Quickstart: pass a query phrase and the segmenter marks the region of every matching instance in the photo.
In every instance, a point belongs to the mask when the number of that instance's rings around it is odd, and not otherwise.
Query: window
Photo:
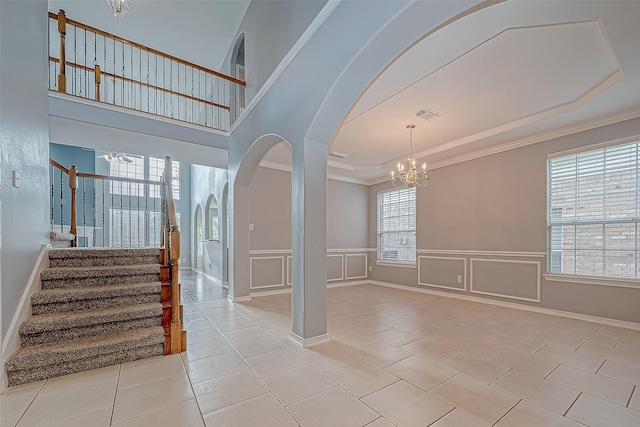
[[[378,213],[377,236],[377,262],[416,263],[416,195],[415,188],[409,189],[401,189],[378,193],[377,203]]]
[[[139,210],[121,209],[118,208],[114,209],[109,209],[109,241],[111,247],[160,247],[160,236],[162,221],[161,213],[156,211],[151,211],[147,212]],[[179,230],[180,228],[180,213],[176,211],[176,219]]]
[[[109,175],[112,177],[116,177],[130,179],[137,179],[144,180],[144,158],[137,156],[126,157],[132,162],[125,162],[114,160],[109,161]],[[110,190],[111,194],[130,196],[144,197],[145,192],[144,188],[144,184],[119,181],[110,181]]]
[[[157,158],[149,157],[149,181],[161,181],[164,170],[165,160]],[[176,161],[172,161],[172,191],[174,200],[180,200],[180,163]],[[160,187],[152,187],[150,190],[150,197],[160,198]]]
[[[640,213],[639,209],[640,197],[640,141],[550,158],[548,162],[548,245],[547,252],[549,273],[632,279],[640,278],[639,258],[638,254]]]

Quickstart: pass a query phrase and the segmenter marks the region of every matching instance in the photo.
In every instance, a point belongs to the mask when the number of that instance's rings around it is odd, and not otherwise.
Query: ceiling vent
[[[440,114],[433,110],[426,108],[423,109],[415,113],[415,116],[424,120],[430,120],[432,119],[440,116]]]
[[[329,156],[339,158],[344,158],[348,157],[348,155],[343,153],[335,152],[331,152],[330,151]]]

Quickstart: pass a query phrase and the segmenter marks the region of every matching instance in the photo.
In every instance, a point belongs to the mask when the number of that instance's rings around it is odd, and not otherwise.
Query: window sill
[[[548,281],[561,282],[585,284],[601,286],[632,288],[640,288],[640,280],[628,279],[619,279],[607,277],[587,276],[561,274],[547,273],[542,276]]]
[[[417,264],[415,263],[403,263],[397,262],[399,263],[388,262],[384,262],[376,261],[376,265],[381,266],[397,267],[406,268],[417,268]]]

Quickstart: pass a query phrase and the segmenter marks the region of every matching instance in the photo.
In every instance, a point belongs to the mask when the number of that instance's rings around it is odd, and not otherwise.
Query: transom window
[[[388,263],[416,263],[416,195],[415,188],[408,189],[399,189],[378,193],[377,200],[377,261]]]
[[[548,231],[547,264],[549,273],[632,279],[640,279],[640,269],[638,256],[640,212],[640,142],[633,142],[549,158],[548,163]]]
[[[162,175],[164,171],[165,160],[157,158],[149,157],[149,181],[159,181],[162,179]],[[180,163],[176,161],[172,161],[172,192],[174,200],[180,200]],[[160,187],[154,187],[150,189],[150,196],[156,198],[160,197],[159,190],[160,192]]]

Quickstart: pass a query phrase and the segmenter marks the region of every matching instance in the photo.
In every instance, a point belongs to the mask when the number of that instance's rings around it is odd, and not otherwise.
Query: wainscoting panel
[[[367,254],[345,254],[346,263],[345,261],[346,267],[345,268],[346,272],[345,276],[345,280],[366,278],[367,276],[368,259]]]
[[[287,269],[287,285],[290,286],[292,285],[292,256],[290,255],[286,257]]]
[[[474,293],[527,301],[540,302],[540,285],[541,265],[540,261],[530,261],[470,258],[470,292]]]
[[[418,257],[418,284],[424,286],[436,287],[461,291],[466,291],[467,287],[467,258],[428,256],[424,255]],[[460,276],[460,283],[458,283],[458,276]]]
[[[327,256],[327,282],[344,280],[344,258],[342,254],[331,254]]]
[[[281,287],[285,285],[285,256],[271,256],[267,257],[250,257],[250,289],[259,289]]]

